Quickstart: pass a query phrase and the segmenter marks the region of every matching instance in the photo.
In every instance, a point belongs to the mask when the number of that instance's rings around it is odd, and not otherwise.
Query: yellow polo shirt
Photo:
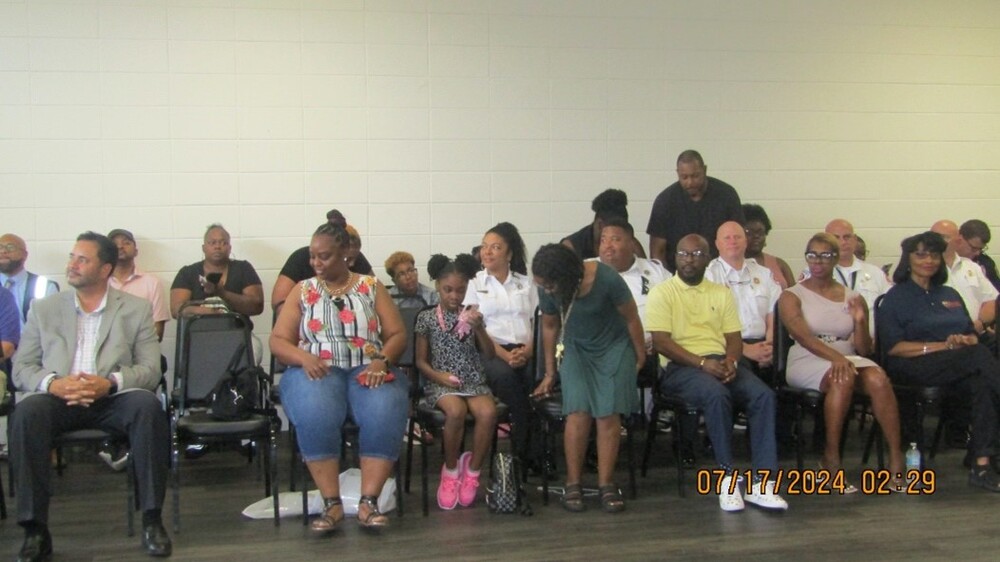
[[[726,353],[725,333],[741,333],[742,326],[732,292],[724,286],[703,279],[701,283],[690,287],[676,275],[667,281],[656,285],[648,295],[644,328],[650,332],[669,332],[673,340],[690,353],[702,356]]]

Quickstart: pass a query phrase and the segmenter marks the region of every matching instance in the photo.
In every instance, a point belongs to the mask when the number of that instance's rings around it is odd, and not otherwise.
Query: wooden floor
[[[405,517],[394,517],[390,528],[378,534],[364,532],[350,519],[330,537],[311,537],[297,518],[285,519],[277,529],[269,520],[254,521],[241,518],[241,509],[262,497],[263,485],[255,480],[255,471],[233,452],[216,452],[196,461],[184,461],[182,497],[182,533],[173,535],[175,560],[444,560],[648,560],[669,559],[758,560],[805,559],[814,560],[883,559],[932,560],[995,560],[998,556],[1000,495],[972,489],[966,483],[960,450],[944,450],[937,458],[938,491],[931,497],[883,496],[788,496],[790,511],[773,515],[753,508],[734,514],[720,512],[716,498],[697,495],[690,477],[687,499],[678,498],[673,467],[665,454],[669,436],[661,436],[649,476],[639,481],[639,499],[628,502],[627,512],[615,515],[602,514],[593,500],[587,513],[568,514],[555,502],[545,508],[532,480],[533,517],[491,515],[480,501],[475,507],[442,513],[434,504],[429,518],[419,513],[419,478],[409,497]],[[112,473],[89,453],[78,454],[63,478],[56,478],[51,520],[56,560],[146,560],[139,547],[139,538],[125,536],[124,476]],[[23,534],[12,518],[0,523],[0,558],[14,559]],[[847,457],[848,474],[856,481],[860,456],[856,434],[851,435]],[[282,489],[287,490],[287,447],[283,447]],[[622,464],[618,481],[628,480]],[[782,459],[782,466],[793,467],[792,459]],[[6,484],[6,462],[0,464]]]

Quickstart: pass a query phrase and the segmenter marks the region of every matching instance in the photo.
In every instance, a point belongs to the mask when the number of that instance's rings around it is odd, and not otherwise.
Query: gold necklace
[[[328,285],[327,281],[324,279],[319,279],[323,286],[325,291],[331,296],[338,296],[342,294],[350,287],[353,277],[353,273],[349,272],[346,283],[342,286],[335,290],[331,290]]]

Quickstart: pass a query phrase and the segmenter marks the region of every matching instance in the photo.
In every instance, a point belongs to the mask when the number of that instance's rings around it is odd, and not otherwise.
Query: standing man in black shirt
[[[715,178],[707,176],[707,169],[700,154],[694,150],[685,150],[677,157],[677,170],[678,180],[659,194],[654,202],[647,228],[650,237],[649,258],[660,260],[671,272],[676,270],[674,256],[677,242],[688,234],[698,234],[708,240],[714,239],[719,225],[728,221],[744,222],[740,198],[732,186]],[[718,251],[714,246],[710,248],[713,257],[718,257]]]

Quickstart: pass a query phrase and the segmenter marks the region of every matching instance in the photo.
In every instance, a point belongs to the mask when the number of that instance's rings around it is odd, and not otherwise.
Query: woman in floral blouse
[[[352,273],[348,268],[349,235],[344,224],[327,223],[317,228],[309,247],[310,263],[316,275],[297,284],[289,295],[298,295],[298,306],[283,306],[272,331],[270,345],[272,353],[289,367],[280,380],[282,402],[290,421],[296,426],[299,449],[324,499],[324,512],[310,525],[313,531],[324,533],[332,531],[344,517],[339,487],[341,428],[349,412],[360,429],[359,446],[362,477],[358,517],[359,524],[366,527],[380,527],[388,524],[388,518],[378,510],[377,499],[399,453],[399,436],[404,432],[408,408],[408,378],[389,369],[406,347],[406,331],[397,309],[384,286],[375,277]]]

